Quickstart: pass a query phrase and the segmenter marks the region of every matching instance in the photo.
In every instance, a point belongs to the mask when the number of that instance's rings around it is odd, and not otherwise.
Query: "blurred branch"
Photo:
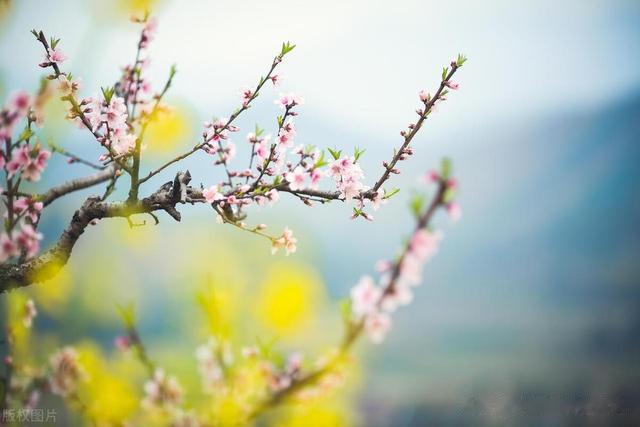
[[[356,322],[351,321],[348,325],[341,343],[337,352],[330,360],[321,367],[311,371],[301,377],[294,379],[288,387],[273,393],[250,413],[249,419],[253,419],[268,410],[282,403],[299,391],[318,382],[322,377],[331,372],[348,353],[364,330],[364,318]],[[438,183],[438,189],[429,206],[418,216],[415,227],[414,232],[428,227],[436,211],[445,205],[445,193],[448,185],[444,179],[440,179]],[[407,243],[391,270],[391,277],[378,300],[377,305],[380,306],[386,296],[393,292],[396,286],[409,249],[409,243]]]
[[[98,184],[111,180],[116,176],[119,169],[116,165],[111,165],[94,174],[85,177],[74,179],[52,188],[37,197],[47,206],[57,199],[70,193],[91,187]]]

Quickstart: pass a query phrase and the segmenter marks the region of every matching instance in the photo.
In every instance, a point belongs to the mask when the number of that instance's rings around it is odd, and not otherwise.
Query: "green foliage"
[[[101,87],[101,90],[105,100],[107,104],[110,103],[111,100],[115,92],[115,88],[113,87],[105,87],[107,88]]]
[[[297,45],[291,44],[291,43],[287,41],[288,42],[283,42],[281,51],[280,56],[283,57],[288,53],[292,51],[296,46]]]
[[[426,198],[424,194],[415,194],[410,201],[410,207],[411,211],[416,218],[420,217],[424,208],[426,202]]]
[[[451,160],[446,157],[442,159],[441,164],[441,172],[440,172],[442,179],[447,180],[451,175],[452,171],[452,167]]]
[[[401,191],[400,190],[399,188],[395,188],[390,191],[388,193],[386,189],[382,190],[384,191],[383,199],[389,199]]]
[[[342,151],[343,150],[340,150],[328,148],[328,150],[333,158],[335,159],[333,160],[337,160],[340,158]]]
[[[134,329],[136,321],[135,306],[131,301],[129,304],[123,305],[116,304],[116,307],[120,315],[124,325],[126,329]]]

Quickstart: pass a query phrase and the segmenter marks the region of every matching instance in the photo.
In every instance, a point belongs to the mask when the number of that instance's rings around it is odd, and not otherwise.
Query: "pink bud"
[[[119,336],[114,339],[114,344],[116,348],[120,351],[125,351],[129,349],[131,345],[131,343],[128,337],[123,336]]]
[[[447,212],[452,222],[458,222],[462,216],[462,212],[460,207],[458,203],[454,202],[452,202],[446,205]]]
[[[460,84],[449,81],[445,81],[444,84],[449,88],[453,90],[457,90],[459,89],[459,85]]]
[[[3,361],[5,365],[10,366],[13,364],[13,360],[11,356],[10,355],[6,355]]]
[[[458,183],[457,179],[452,177],[453,178],[449,178],[447,182],[447,187],[452,190],[457,189],[458,185]]]

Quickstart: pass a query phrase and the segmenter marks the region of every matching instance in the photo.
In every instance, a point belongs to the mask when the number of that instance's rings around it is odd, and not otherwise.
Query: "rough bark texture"
[[[89,224],[95,220],[118,217],[127,218],[136,214],[151,213],[155,211],[164,210],[176,221],[180,221],[181,217],[175,206],[179,203],[197,203],[204,202],[201,190],[188,186],[188,174],[178,174],[176,180],[180,182],[178,188],[174,183],[168,182],[150,196],[136,202],[106,202],[97,197],[89,197],[74,214],[70,222],[63,232],[55,245],[40,255],[22,264],[6,264],[0,266],[0,293],[53,278],[68,261],[74,246]]]

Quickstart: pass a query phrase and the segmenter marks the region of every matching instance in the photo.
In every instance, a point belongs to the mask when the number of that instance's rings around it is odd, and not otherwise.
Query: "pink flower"
[[[297,191],[303,189],[305,184],[306,172],[301,166],[297,166],[293,171],[286,174],[285,179],[289,182],[289,186],[292,191]]]
[[[269,201],[271,206],[273,206],[279,199],[279,192],[275,189],[271,189],[265,193],[265,195]]]
[[[182,397],[182,389],[175,378],[166,376],[166,375],[162,369],[158,368],[155,372],[153,378],[144,385],[145,397],[142,403],[143,406],[149,408],[156,406],[173,408],[180,404]]]
[[[15,200],[13,206],[14,213],[18,215],[23,215],[27,218],[33,223],[36,223],[43,207],[43,203],[39,202],[34,199],[30,197],[22,197]]]
[[[410,252],[420,260],[427,261],[437,253],[439,248],[439,245],[443,237],[442,233],[438,231],[433,233],[425,229],[421,229],[414,233],[411,239],[409,247]]]
[[[311,171],[310,176],[311,181],[309,186],[313,189],[318,189],[320,180],[324,175],[324,172],[316,168]]]
[[[381,343],[384,339],[387,333],[391,327],[391,317],[386,313],[374,312],[366,316],[365,323],[365,330],[367,334],[373,343],[377,344]]]
[[[272,241],[272,254],[275,254],[279,249],[284,248],[285,252],[287,256],[292,253],[295,253],[297,249],[296,245],[297,239],[293,236],[293,232],[286,226],[282,236]]]
[[[383,193],[380,191],[378,191],[375,196],[372,200],[372,204],[374,211],[378,210],[382,204],[386,204],[389,200],[385,199]]]
[[[457,90],[459,89],[459,85],[460,84],[449,81],[445,81],[444,84],[449,88],[453,90]]]
[[[263,161],[268,158],[270,150],[270,145],[269,140],[265,138],[254,144],[254,151],[256,156],[262,161]]]
[[[419,97],[422,102],[427,102],[430,98],[430,94],[427,92],[423,90],[419,92]]]
[[[386,294],[382,302],[381,306],[384,311],[388,313],[394,312],[398,306],[404,306],[409,304],[413,299],[413,294],[410,287],[402,282],[398,282],[391,291]]]
[[[297,105],[302,105],[304,101],[298,96],[292,93],[285,94],[280,92],[278,99],[273,102],[283,109],[287,108],[291,108]]]
[[[243,103],[244,106],[248,105],[248,104],[251,100],[254,94],[253,90],[249,89],[243,89],[241,92],[241,96]]]
[[[375,270],[380,273],[384,273],[389,271],[393,268],[393,264],[391,261],[387,260],[380,260],[376,262],[375,266]]]
[[[270,79],[272,82],[274,86],[280,85],[278,84],[281,83],[282,79],[282,75],[276,74],[274,74]]]
[[[60,64],[66,60],[68,58],[60,51],[62,50],[49,48],[45,57],[45,60],[47,60],[52,63],[56,64]]]
[[[79,82],[74,82],[67,77],[69,76],[64,75],[60,75],[57,79],[57,89],[61,92],[63,96],[71,95],[79,89]]]
[[[75,349],[71,347],[65,347],[52,356],[50,360],[51,368],[51,373],[49,379],[49,383],[51,387],[51,391],[55,394],[66,396],[74,392],[77,387],[77,383],[86,375],[78,360],[79,357]]]
[[[29,148],[27,145],[23,145],[18,148],[11,151],[11,155],[9,161],[6,166],[6,169],[8,173],[8,178],[10,178],[17,173],[23,168],[30,162],[30,157]]]
[[[102,126],[103,122],[103,101],[100,99],[86,98],[80,103],[87,106],[83,111],[85,116],[90,123],[94,132]]]
[[[439,173],[435,170],[431,170],[425,174],[424,179],[425,183],[434,183],[439,181],[440,177]]]
[[[22,177],[30,181],[34,182],[39,181],[41,172],[43,171],[46,166],[46,162],[51,156],[51,152],[38,148],[31,153],[36,153],[34,158],[32,158],[23,171]]]
[[[456,223],[460,220],[462,216],[462,212],[460,207],[458,203],[456,202],[452,202],[448,204],[447,203],[446,208],[447,212],[452,222]]]
[[[456,178],[452,177],[448,179],[447,184],[447,188],[454,190],[457,189],[458,185],[458,182]]]
[[[127,132],[125,127],[123,127],[114,132],[112,136],[111,147],[116,154],[120,156],[130,153],[134,150],[137,138],[135,134]]]
[[[18,246],[23,250],[26,251],[27,258],[32,258],[38,253],[39,249],[39,243],[43,236],[34,229],[34,227],[28,224],[23,224],[20,233],[16,236],[15,241]]]
[[[341,196],[348,200],[357,196],[366,188],[361,181],[364,177],[364,173],[358,164],[354,162],[354,159],[350,157],[344,157],[333,162],[329,168],[329,173],[333,178],[339,191],[341,192]]]
[[[219,192],[219,187],[216,185],[214,185],[202,191],[202,194],[206,201],[210,204],[214,203],[216,201],[225,199],[223,194]]]
[[[351,290],[352,311],[357,317],[368,314],[375,310],[382,293],[382,292],[374,283],[373,279],[369,276],[364,276],[359,281]]]
[[[295,127],[293,122],[289,121],[284,124],[278,133],[278,145],[285,147],[292,147],[296,133]]]
[[[128,350],[131,346],[131,342],[129,338],[125,336],[117,336],[114,340],[114,345],[118,350],[123,352]]]
[[[6,233],[0,234],[0,264],[11,258],[18,255],[19,251],[18,246]]]
[[[113,96],[111,100],[107,109],[102,118],[103,121],[106,121],[109,127],[112,131],[116,131],[122,128],[126,127],[127,115],[127,109],[123,97]]]
[[[22,316],[23,323],[26,328],[31,328],[33,321],[37,314],[37,310],[34,302],[32,299],[28,299],[25,304],[23,310],[23,318]]]
[[[12,97],[10,102],[11,108],[15,110],[16,113],[20,116],[24,115],[27,111],[29,107],[30,103],[30,98],[27,92],[23,91],[17,91]]]

